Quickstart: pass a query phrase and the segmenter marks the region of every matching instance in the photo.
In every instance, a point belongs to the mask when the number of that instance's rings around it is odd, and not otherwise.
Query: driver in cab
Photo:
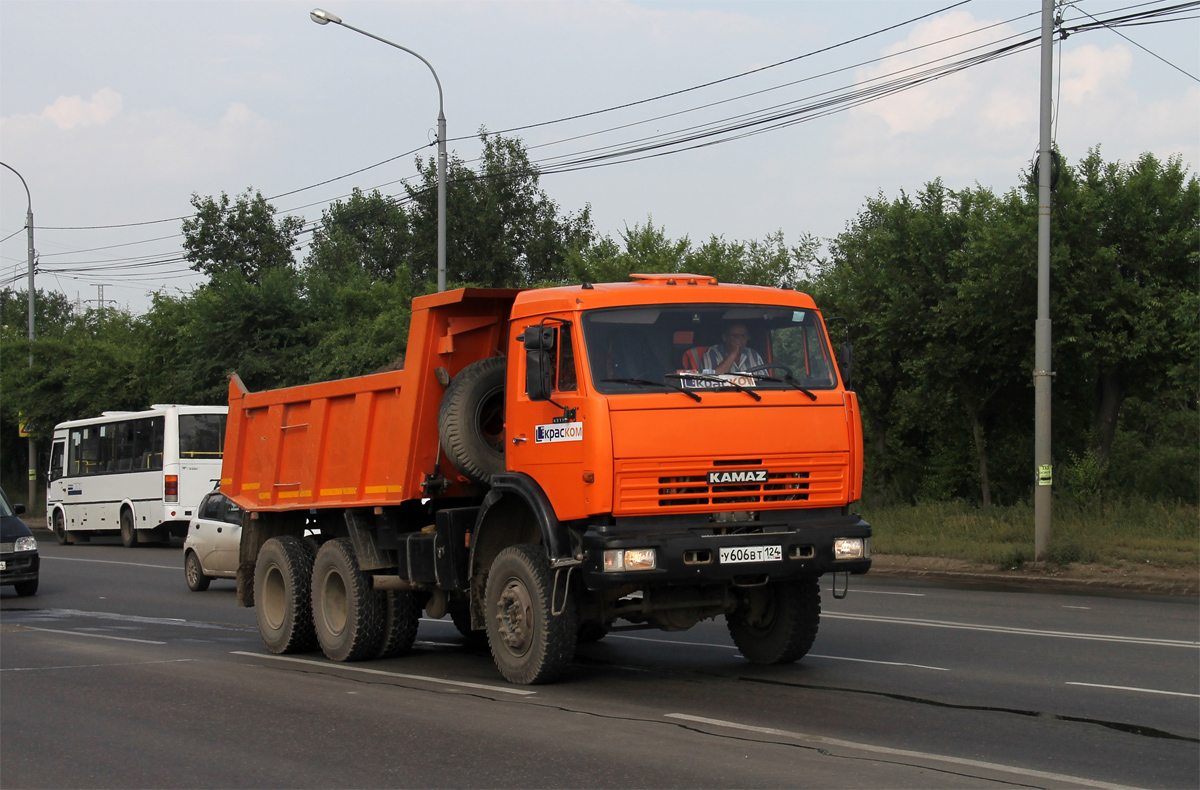
[[[764,365],[764,361],[760,354],[747,345],[750,335],[746,325],[738,322],[727,325],[722,335],[722,344],[710,347],[703,355],[702,368],[704,373],[724,374],[745,372]]]

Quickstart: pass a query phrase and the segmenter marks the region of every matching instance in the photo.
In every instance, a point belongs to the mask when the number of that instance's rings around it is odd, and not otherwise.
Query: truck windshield
[[[703,390],[741,387],[763,389],[795,388],[830,389],[838,385],[825,333],[815,311],[780,306],[733,304],[705,304],[626,307],[585,312],[583,325],[591,376],[598,391],[606,393],[643,392],[654,386]]]

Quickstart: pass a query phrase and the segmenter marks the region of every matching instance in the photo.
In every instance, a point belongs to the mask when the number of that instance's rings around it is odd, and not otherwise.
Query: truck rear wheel
[[[319,645],[327,657],[334,661],[354,661],[374,657],[378,654],[383,633],[383,615],[380,609],[380,597],[371,586],[370,579],[361,572],[349,538],[338,538],[324,543],[318,552],[312,570],[312,598],[313,620]]]
[[[741,608],[727,616],[728,629],[735,644],[747,660],[759,664],[780,664],[793,662],[804,656],[812,646],[817,634],[821,611],[818,578],[812,577],[797,581],[778,582],[749,590]]]
[[[469,364],[451,381],[441,401],[438,421],[441,444],[451,462],[461,473],[477,483],[488,483],[493,474],[503,473],[505,469],[504,395],[506,370],[506,360],[502,357],[494,357]]]
[[[505,678],[516,684],[534,684],[550,682],[559,676],[574,656],[578,623],[574,599],[568,596],[552,602],[555,577],[551,571],[543,547],[531,544],[508,547],[500,552],[491,566],[486,583],[486,613],[488,642],[496,665]],[[552,605],[561,605],[562,613],[555,616],[552,612]]]
[[[412,591],[387,590],[379,592],[379,604],[382,615],[382,637],[376,658],[389,658],[407,654],[411,649],[417,633],[421,609]]]
[[[279,654],[305,652],[312,649],[316,644],[310,599],[313,557],[301,540],[293,536],[283,536],[268,539],[260,549],[255,567],[254,587],[256,600],[256,618],[261,637],[270,651]]]

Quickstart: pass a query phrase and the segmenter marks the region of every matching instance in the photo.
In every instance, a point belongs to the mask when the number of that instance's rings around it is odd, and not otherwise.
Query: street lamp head
[[[342,23],[341,18],[333,14],[320,9],[315,9],[309,13],[311,18],[316,24],[325,25],[331,22],[338,24]]]

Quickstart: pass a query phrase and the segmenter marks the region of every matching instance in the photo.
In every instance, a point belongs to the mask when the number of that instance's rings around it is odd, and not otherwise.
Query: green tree
[[[531,163],[520,139],[480,133],[484,145],[479,172],[472,171],[456,154],[449,158],[447,178],[447,281],[498,287],[524,287],[534,283],[563,282],[568,275],[566,260],[568,250],[589,243],[593,233],[589,207],[565,216],[540,187],[540,170]],[[413,240],[410,262],[416,284],[436,281],[437,217],[436,161],[432,158],[426,161],[417,160],[420,182],[406,187],[410,204],[408,208]]]
[[[217,199],[192,195],[191,203],[196,209],[195,216],[182,220],[185,256],[192,268],[211,277],[237,272],[249,282],[258,283],[266,271],[294,266],[293,247],[303,226],[302,218],[289,216],[276,220],[274,209],[259,192],[248,189],[231,204],[229,196],[224,193]]]

